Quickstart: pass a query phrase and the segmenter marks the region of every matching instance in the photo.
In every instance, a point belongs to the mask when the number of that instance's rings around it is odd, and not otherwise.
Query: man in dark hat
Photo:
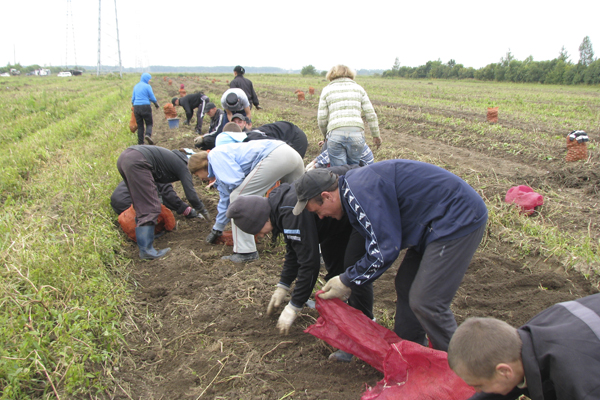
[[[222,132],[223,128],[227,121],[225,113],[220,109],[218,109],[214,103],[210,102],[205,106],[205,114],[211,118],[208,134],[197,136],[194,140],[195,147],[204,150],[209,150],[214,148],[217,136]]]
[[[186,113],[187,120],[183,124],[189,125],[191,120],[193,116],[193,110],[197,107],[197,121],[195,131],[197,134],[201,134],[202,130],[203,118],[206,112],[205,107],[210,101],[209,97],[201,92],[197,92],[180,98],[174,97],[172,100],[172,104],[175,106],[179,106],[183,107]]]
[[[236,88],[231,88],[225,91],[221,99],[221,104],[223,108],[226,112],[227,120],[226,122],[231,122],[233,114],[239,113],[251,119],[251,115],[250,104],[248,98],[246,94],[242,89]]]
[[[230,88],[237,88],[241,89],[245,92],[250,103],[250,107],[251,109],[253,104],[259,111],[261,109],[257,95],[254,89],[251,81],[244,77],[245,71],[243,67],[238,65],[234,68],[233,73],[235,78],[230,82]]]
[[[298,201],[292,212],[297,216],[305,210],[315,213],[320,217],[348,218],[351,224],[364,238],[365,255],[342,274],[329,280],[320,299],[346,298],[355,286],[371,283],[390,267],[403,249],[408,249],[394,280],[397,297],[394,332],[401,338],[425,345],[427,337],[435,349],[447,351],[449,341],[457,326],[450,305],[485,231],[488,212],[485,203],[476,191],[459,177],[437,166],[412,160],[395,159],[376,163],[349,171],[343,176],[338,176],[325,169],[317,169],[307,172],[295,182]]]
[[[267,309],[267,315],[272,314],[278,307],[282,306],[287,296],[291,294],[291,298],[280,315],[277,326],[281,334],[287,334],[296,317],[310,297],[319,275],[320,265],[319,246],[327,270],[326,281],[338,275],[361,258],[365,253],[362,236],[353,230],[348,219],[318,218],[315,214],[305,211],[296,216],[292,214],[292,210],[297,201],[297,197],[294,185],[285,183],[272,190],[267,198],[259,196],[239,196],[228,208],[227,217],[232,218],[238,228],[248,233],[263,237],[271,231],[275,236],[282,233],[286,246],[286,253],[279,281]],[[348,300],[350,305],[372,318],[373,294],[372,284],[363,286],[356,286]],[[342,174],[354,167],[348,166],[340,166],[331,168],[338,173]],[[331,359],[339,359],[336,351]],[[351,355],[347,359],[342,361],[349,361]]]

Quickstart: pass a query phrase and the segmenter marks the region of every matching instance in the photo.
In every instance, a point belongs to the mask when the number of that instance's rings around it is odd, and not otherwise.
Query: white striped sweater
[[[364,126],[361,115],[364,110],[367,123],[371,132],[372,137],[379,137],[380,135],[377,116],[365,90],[350,78],[339,78],[334,80],[322,90],[320,98],[318,113],[318,124],[325,138],[330,131],[343,127],[358,127],[364,130]]]

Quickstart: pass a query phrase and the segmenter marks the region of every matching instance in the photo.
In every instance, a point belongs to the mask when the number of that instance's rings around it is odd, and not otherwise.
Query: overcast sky
[[[455,61],[467,67],[479,68],[499,60],[510,50],[516,59],[522,60],[531,55],[535,61],[555,59],[564,45],[573,62],[579,61],[579,46],[585,36],[589,36],[596,56],[600,56],[600,0],[558,2],[525,0],[485,1],[436,0],[422,1],[385,1],[379,0],[336,2],[324,0],[283,1],[267,0],[241,1],[205,1],[199,0],[157,1],[116,0],[122,64],[126,67],[157,65],[184,66],[212,66],[277,67],[295,70],[312,63],[318,70],[327,70],[338,62],[356,69],[390,69],[397,56],[403,66],[419,66],[430,60]],[[97,0],[31,0],[22,1],[3,1],[0,18],[0,66],[15,61],[25,65],[37,64],[57,66],[67,64],[95,66],[98,60],[98,24],[99,4]],[[114,0],[103,0],[102,8],[101,64],[118,65]],[[67,18],[69,5],[73,19]]]

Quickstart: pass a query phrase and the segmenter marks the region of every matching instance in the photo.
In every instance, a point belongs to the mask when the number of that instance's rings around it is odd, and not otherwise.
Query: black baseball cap
[[[216,106],[213,102],[212,102],[210,102],[206,104],[204,112],[206,113],[212,109],[217,107]]]
[[[336,174],[326,169],[315,169],[306,173],[294,183],[298,200],[293,210],[293,214],[297,215],[301,214],[309,200],[319,195],[331,187],[336,181],[338,177]]]

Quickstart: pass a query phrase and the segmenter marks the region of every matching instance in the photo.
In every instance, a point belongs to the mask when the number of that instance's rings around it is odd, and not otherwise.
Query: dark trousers
[[[434,241],[427,246],[423,254],[411,249],[407,251],[395,278],[395,286],[397,297],[394,332],[403,339],[424,344],[427,335],[434,348],[438,350],[447,351],[450,339],[457,327],[450,305],[460,285],[472,258],[480,243],[486,228],[485,224],[467,236],[448,241]]]
[[[365,255],[366,250],[364,237],[358,233],[354,228],[345,238],[335,237],[337,238],[326,239],[321,244],[321,250],[328,273],[325,278],[327,280],[342,273],[348,268],[353,265]],[[373,286],[371,282],[363,285],[353,285],[351,294],[348,300],[348,304],[352,307],[362,312],[371,319],[373,319]],[[343,252],[344,256],[342,261],[339,256]]]
[[[144,144],[144,135],[151,136],[152,134],[152,129],[153,125],[152,112],[151,105],[135,105],[134,108],[134,114],[138,128],[138,144],[140,145]]]
[[[152,167],[140,151],[129,148],[122,152],[117,161],[117,168],[128,188],[136,215],[137,226],[152,224],[155,225],[161,212],[161,204],[156,184],[152,174]]]

